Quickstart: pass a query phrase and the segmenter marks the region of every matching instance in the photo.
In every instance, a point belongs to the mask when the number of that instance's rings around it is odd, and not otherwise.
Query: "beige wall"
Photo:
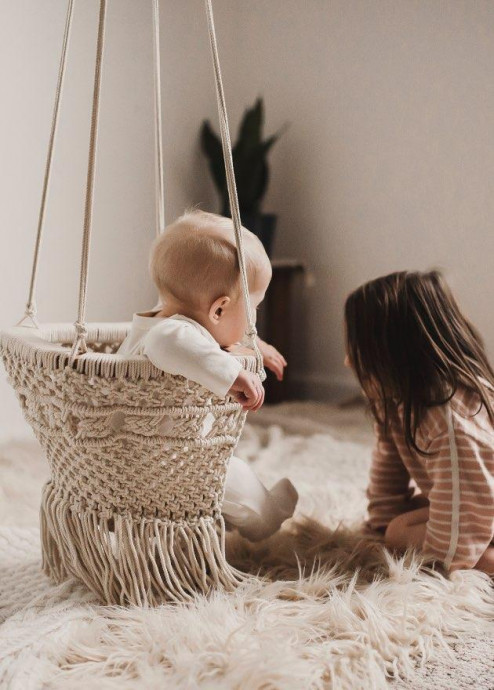
[[[243,109],[260,93],[266,98],[268,132],[290,121],[290,128],[272,154],[272,182],[264,208],[281,214],[276,256],[299,256],[312,268],[318,282],[298,304],[303,327],[298,330],[292,367],[310,394],[320,395],[344,388],[351,382],[342,367],[343,349],[340,310],[346,293],[362,281],[395,269],[443,266],[468,314],[485,334],[490,354],[494,357],[494,321],[491,317],[491,279],[494,209],[494,80],[494,3],[482,0],[267,0],[215,0],[228,103],[234,130]],[[88,316],[121,319],[153,297],[144,275],[148,243],[154,223],[150,1],[120,0],[109,3],[108,38],[103,88],[100,147]],[[14,322],[22,311],[27,274],[26,252],[30,255],[66,4],[58,0],[1,0],[1,70],[5,104],[2,110],[2,178],[0,278],[0,325]],[[96,8],[96,0],[78,1],[47,227],[53,235],[45,244],[43,255],[52,257],[40,276],[40,313],[43,318],[72,320],[76,296],[78,239],[80,235]],[[202,0],[162,0],[162,10],[167,206],[171,217],[190,203],[214,204],[215,199],[196,140],[201,118],[214,115],[215,105]],[[24,427],[5,384],[0,380],[0,435],[23,433]]]
[[[150,0],[120,0],[108,3],[107,30],[101,106],[101,118],[87,317],[97,320],[129,318],[133,311],[148,304],[155,296],[146,276],[147,253],[154,231],[153,95],[151,7]],[[2,95],[0,138],[2,155],[0,221],[0,326],[10,325],[20,318],[24,308],[40,192],[66,9],[66,0],[0,0],[0,60]],[[38,303],[41,320],[74,320],[75,316],[90,108],[98,2],[94,0],[76,1],[68,67],[46,224],[46,240],[42,250]],[[202,116],[214,113],[214,91],[208,56],[208,41],[201,1],[162,2],[163,69],[167,206],[170,217],[192,202],[208,200],[212,192],[197,144],[198,124]],[[25,434],[26,430],[13,394],[5,383],[3,369],[0,375],[0,438]]]
[[[479,0],[374,0],[255,0],[234,3],[240,10],[236,32],[238,37],[236,103],[239,108],[260,93],[266,96],[269,130],[276,129],[287,120],[292,126],[273,153],[273,177],[266,208],[280,212],[281,224],[276,253],[303,257],[316,273],[317,287],[308,294],[306,325],[299,336],[299,355],[294,363],[313,393],[333,390],[351,381],[343,369],[342,304],[347,293],[363,281],[394,270],[443,267],[465,309],[484,334],[491,354],[494,358],[494,322],[492,304],[494,253],[494,79],[494,2]]]

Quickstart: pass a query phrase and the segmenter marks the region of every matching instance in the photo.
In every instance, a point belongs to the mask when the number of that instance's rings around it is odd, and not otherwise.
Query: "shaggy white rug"
[[[489,579],[478,572],[457,572],[449,579],[421,567],[417,556],[394,560],[379,543],[359,533],[365,509],[364,491],[372,436],[360,410],[343,410],[307,404],[295,404],[263,410],[246,429],[238,455],[249,458],[268,485],[281,476],[290,476],[301,495],[297,516],[279,536],[254,547],[234,536],[229,541],[230,558],[239,566],[259,574],[233,594],[215,593],[208,598],[199,597],[193,606],[165,606],[152,610],[111,608],[98,605],[84,589],[72,581],[58,587],[51,584],[40,571],[37,514],[40,486],[48,471],[39,451],[33,444],[10,445],[0,450],[0,617],[0,687],[15,690],[58,689],[128,689],[199,688],[225,690],[332,688],[346,690],[370,690],[388,687],[393,678],[396,687],[443,690],[494,688],[494,595]]]

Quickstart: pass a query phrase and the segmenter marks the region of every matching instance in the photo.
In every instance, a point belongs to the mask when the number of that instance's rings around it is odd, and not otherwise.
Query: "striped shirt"
[[[426,413],[417,433],[416,440],[418,447],[432,455],[424,456],[406,446],[401,405],[391,411],[386,435],[382,425],[375,423],[376,444],[373,452],[369,485],[367,493],[369,500],[369,524],[374,528],[386,527],[393,518],[409,509],[407,503],[417,489],[428,499],[430,504],[423,549],[424,553],[442,562],[450,569],[473,568],[494,538],[494,429],[484,406],[479,410],[479,395],[461,387],[448,405],[432,407]],[[452,423],[451,431],[448,425],[448,414]]]

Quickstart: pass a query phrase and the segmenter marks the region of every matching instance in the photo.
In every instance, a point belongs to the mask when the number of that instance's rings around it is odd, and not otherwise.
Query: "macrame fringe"
[[[100,517],[96,512],[76,510],[66,498],[55,490],[51,482],[47,482],[43,490],[40,515],[43,568],[44,572],[58,583],[72,576],[80,580],[106,604],[149,606],[156,606],[166,601],[177,603],[191,601],[199,594],[208,594],[214,587],[231,591],[247,577],[229,565],[225,556],[225,526],[222,518],[199,518],[195,524],[183,524],[154,519],[142,519],[138,521],[115,513],[112,517]]]

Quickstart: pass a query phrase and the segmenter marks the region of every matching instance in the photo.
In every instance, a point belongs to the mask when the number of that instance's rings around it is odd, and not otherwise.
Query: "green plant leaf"
[[[239,129],[239,135],[232,152],[241,214],[259,213],[262,200],[266,192],[269,179],[269,168],[267,162],[267,154],[286,128],[284,127],[263,142],[262,135],[264,123],[264,108],[263,99],[259,97],[252,108],[247,109],[242,119]],[[201,142],[202,148],[209,161],[209,165],[214,182],[221,198],[223,215],[230,215],[230,211],[221,141],[212,128],[209,122],[205,121],[202,126],[201,133]]]
[[[278,133],[274,135],[273,135],[262,143],[261,148],[262,146],[262,151],[264,156],[266,156],[269,151],[279,138],[280,134]]]
[[[211,127],[209,121],[204,121],[201,130],[201,143],[202,149],[209,161],[209,165],[213,180],[220,196],[224,198],[226,191],[226,178],[221,141]]]
[[[246,111],[239,128],[239,132],[236,145],[237,150],[241,150],[248,153],[258,145],[262,139],[262,133],[264,122],[264,108],[262,98],[258,98],[252,108]]]
[[[236,178],[238,188],[239,200],[239,204],[243,212],[254,213],[258,211],[265,190],[265,186],[267,165],[264,157],[262,144],[259,144],[250,156],[237,156],[234,161]]]

